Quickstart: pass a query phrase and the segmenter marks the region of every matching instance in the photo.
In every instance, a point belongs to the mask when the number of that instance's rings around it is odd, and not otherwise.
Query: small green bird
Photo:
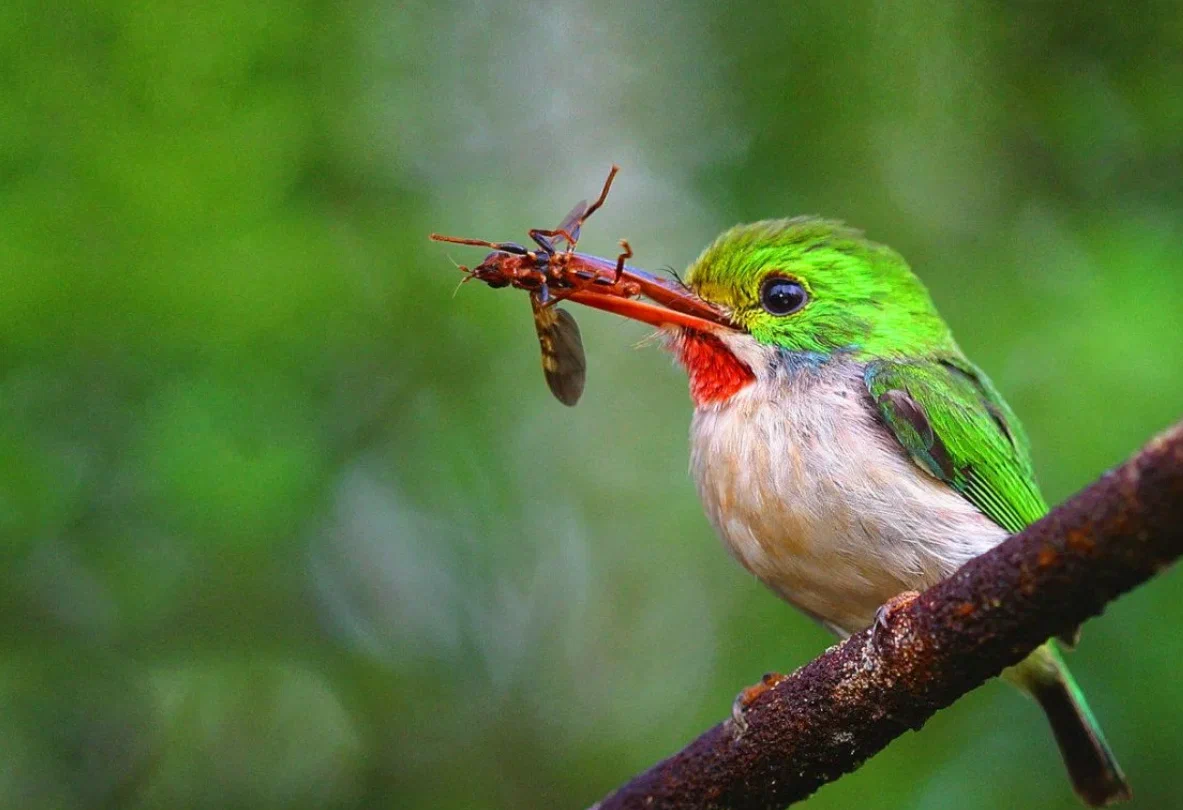
[[[680,298],[666,292],[660,305],[591,296],[581,302],[667,328],[670,346],[688,373],[695,410],[691,430],[691,467],[708,517],[731,554],[778,595],[842,637],[871,625],[879,607],[900,592],[927,588],[1047,513],[1035,480],[1027,442],[1018,420],[987,377],[963,355],[925,288],[900,255],[841,224],[809,217],[743,224],[722,234],[689,268]],[[1038,701],[1046,713],[1077,793],[1090,805],[1101,806],[1130,798],[1129,787],[1084,699],[1051,640],[1003,675]]]

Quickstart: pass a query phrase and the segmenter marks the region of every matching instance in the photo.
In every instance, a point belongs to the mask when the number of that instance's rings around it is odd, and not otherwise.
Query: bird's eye
[[[804,306],[808,299],[808,294],[800,283],[788,278],[775,276],[764,279],[760,289],[760,301],[763,308],[770,314],[777,316],[785,316],[798,311]]]

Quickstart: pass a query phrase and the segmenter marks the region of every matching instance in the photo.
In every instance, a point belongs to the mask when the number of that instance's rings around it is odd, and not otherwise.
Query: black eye
[[[782,277],[771,277],[764,280],[760,289],[760,302],[764,309],[770,314],[777,316],[789,315],[801,309],[808,300],[808,295],[801,284],[793,280]]]

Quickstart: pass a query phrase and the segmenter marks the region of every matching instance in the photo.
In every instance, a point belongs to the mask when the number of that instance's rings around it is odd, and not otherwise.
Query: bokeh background
[[[852,3],[410,2],[90,3],[14,1],[0,5],[0,679],[0,806],[16,808],[581,808],[723,717],[740,687],[813,658],[831,640],[731,563],[702,517],[687,471],[688,400],[682,375],[637,325],[581,312],[591,371],[583,403],[569,411],[548,396],[523,296],[455,283],[481,251],[427,242],[428,231],[517,240],[597,191],[611,161],[624,167],[608,204],[585,229],[584,250],[610,254],[628,236],[643,268],[684,267],[717,232],[739,221],[809,212],[842,218],[901,250],[928,283],[968,353],[990,372],[1027,425],[1048,499],[1060,501],[1183,414],[1183,10],[1175,3]],[[1050,737],[1033,704],[990,683],[808,802],[811,808],[1075,808]],[[1072,663],[1147,809],[1179,806],[1183,582],[1170,571],[1089,623]]]

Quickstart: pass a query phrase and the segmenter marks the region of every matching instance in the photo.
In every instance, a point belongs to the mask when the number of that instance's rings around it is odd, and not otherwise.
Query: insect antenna
[[[467,273],[460,281],[453,290],[452,297],[455,298],[462,286],[472,280],[476,276],[468,268],[461,266],[461,269]]]

